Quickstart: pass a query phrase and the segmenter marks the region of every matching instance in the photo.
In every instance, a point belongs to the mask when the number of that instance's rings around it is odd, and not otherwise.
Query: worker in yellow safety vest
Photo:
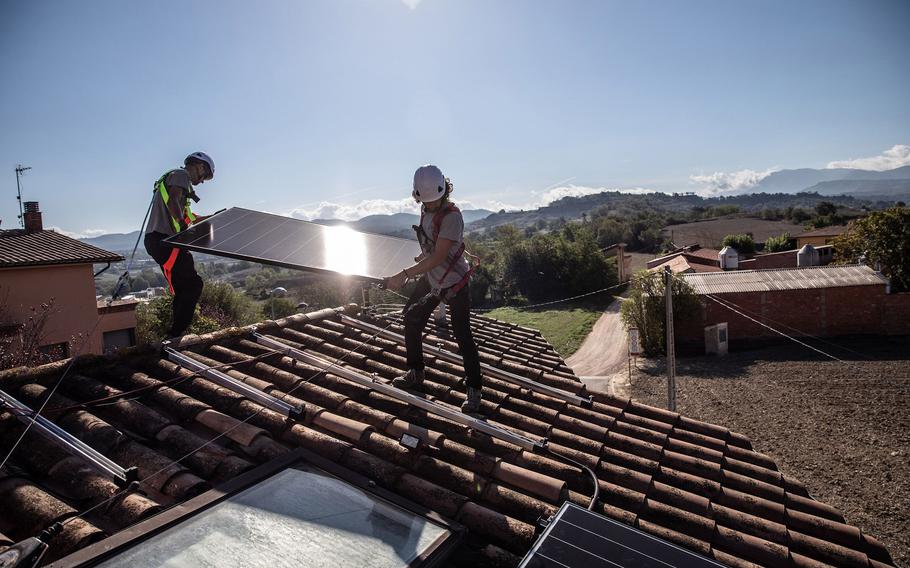
[[[214,174],[214,161],[205,152],[194,152],[185,158],[183,167],[168,171],[155,182],[153,202],[144,240],[146,250],[161,267],[173,298],[172,306],[173,312],[172,326],[166,335],[170,338],[182,336],[190,326],[195,309],[203,288],[203,281],[196,272],[192,255],[188,250],[169,246],[163,240],[206,218],[194,215],[191,210],[191,201],[199,201],[193,187],[212,179]]]

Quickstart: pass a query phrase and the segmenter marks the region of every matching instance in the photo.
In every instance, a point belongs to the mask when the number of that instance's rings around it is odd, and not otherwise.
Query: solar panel
[[[636,529],[580,507],[570,502],[565,502],[546,528],[521,564],[520,568],[668,568],[677,567],[708,568],[723,567],[719,563]]]
[[[418,241],[356,231],[345,226],[329,226],[241,208],[230,208],[164,241],[174,246],[213,255],[314,272],[344,274],[364,280],[378,282],[412,264],[420,251]]]

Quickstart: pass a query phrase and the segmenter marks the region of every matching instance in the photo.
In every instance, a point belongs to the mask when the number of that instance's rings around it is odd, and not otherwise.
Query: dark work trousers
[[[169,283],[173,290],[173,299],[172,306],[173,312],[172,327],[168,334],[172,337],[180,336],[184,334],[191,324],[196,305],[201,295],[203,287],[203,281],[196,271],[191,253],[185,249],[180,250],[170,269]],[[167,279],[168,272],[166,264],[170,258],[173,248],[161,241],[169,236],[158,232],[147,233],[144,242],[146,250],[161,267]]]
[[[477,347],[472,335],[470,324],[470,302],[469,285],[465,285],[448,303],[451,325],[463,359],[467,387],[481,388],[482,382],[480,365]],[[416,305],[405,315],[405,332],[408,368],[424,369],[422,342],[422,337],[425,326],[433,311],[440,302],[440,298],[433,296],[422,305]],[[431,288],[427,278],[421,278],[406,304],[405,311],[430,292]]]

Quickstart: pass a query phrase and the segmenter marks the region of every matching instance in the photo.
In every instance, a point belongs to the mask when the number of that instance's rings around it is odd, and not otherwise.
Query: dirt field
[[[803,481],[814,497],[841,510],[849,521],[883,542],[900,566],[910,566],[910,339],[852,341],[841,344],[862,353],[864,357],[822,343],[817,346],[841,358],[848,358],[846,364],[824,359],[797,345],[735,353],[722,358],[708,357],[678,359],[677,410],[689,416],[728,427],[750,437],[756,450],[770,455],[783,471]],[[666,408],[666,385],[662,365],[639,364],[643,368],[632,379],[633,398]]]
[[[707,221],[701,221],[664,227],[662,233],[665,237],[670,238],[679,246],[697,243],[704,247],[719,248],[724,237],[729,234],[735,234],[752,233],[755,243],[764,242],[769,236],[777,236],[788,231],[792,236],[805,231],[802,226],[783,221],[774,221],[751,218],[721,218]]]

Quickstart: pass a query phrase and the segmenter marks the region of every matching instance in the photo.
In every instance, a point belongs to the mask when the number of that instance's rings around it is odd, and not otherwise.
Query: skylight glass
[[[257,567],[278,568],[304,566],[335,568],[346,566],[392,567],[408,565],[440,539],[450,535],[447,529],[310,466],[300,464],[284,470],[99,564],[99,566],[133,568],[141,566],[188,567]]]

